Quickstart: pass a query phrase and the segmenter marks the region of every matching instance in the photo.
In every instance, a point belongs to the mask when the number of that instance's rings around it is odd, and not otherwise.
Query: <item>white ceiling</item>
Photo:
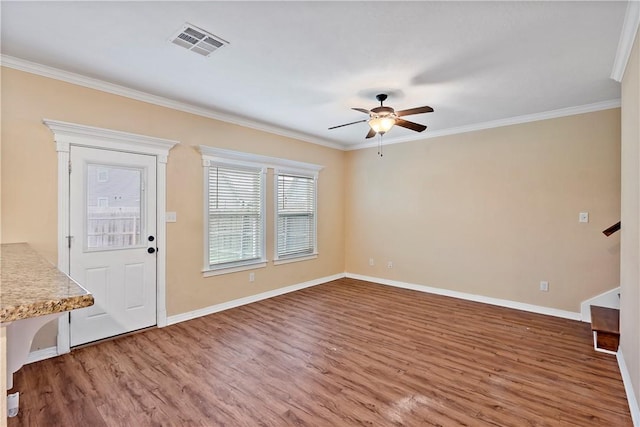
[[[330,131],[328,127],[367,118],[350,107],[374,108],[376,93],[390,93],[386,104],[400,110],[429,104],[436,112],[404,117],[429,126],[422,135],[396,126],[383,138],[387,143],[424,138],[427,134],[492,121],[619,99],[620,85],[610,78],[627,3],[579,1],[565,2],[263,2],[1,2],[2,54],[69,71],[209,110],[212,114],[293,135],[305,140],[352,148],[363,146],[368,128],[366,122]],[[186,21],[231,42],[207,58],[171,44],[168,40]]]

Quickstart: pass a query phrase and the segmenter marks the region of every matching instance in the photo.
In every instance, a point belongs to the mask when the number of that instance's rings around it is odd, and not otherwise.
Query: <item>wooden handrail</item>
[[[621,226],[621,222],[617,222],[617,223],[602,231],[604,235],[609,236],[614,233],[620,230]]]

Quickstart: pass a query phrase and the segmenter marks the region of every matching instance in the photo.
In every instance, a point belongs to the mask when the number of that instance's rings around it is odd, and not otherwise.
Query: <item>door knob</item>
[[[150,254],[154,254],[152,253],[156,252],[156,249],[152,247],[151,247],[147,249],[147,252]]]

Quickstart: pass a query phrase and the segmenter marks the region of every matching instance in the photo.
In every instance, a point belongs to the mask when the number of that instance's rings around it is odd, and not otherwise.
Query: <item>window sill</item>
[[[297,257],[285,258],[272,261],[274,265],[278,265],[291,263],[295,262],[304,261],[315,259],[319,256],[318,255],[316,252],[316,254],[306,255]]]
[[[263,268],[267,266],[267,260],[262,260],[257,262],[225,268],[210,270],[212,269],[202,270],[203,277],[209,277],[227,274],[259,268]]]

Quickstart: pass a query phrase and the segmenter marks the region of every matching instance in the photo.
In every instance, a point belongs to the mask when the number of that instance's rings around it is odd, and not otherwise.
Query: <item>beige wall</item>
[[[622,81],[622,160],[621,257],[620,273],[621,277],[621,351],[630,374],[638,406],[640,406],[640,263],[640,100],[640,31],[636,36],[634,46]]]
[[[56,241],[57,237],[57,158],[52,134],[41,120],[47,118],[177,140],[182,143],[170,152],[167,168],[167,211],[177,211],[178,222],[167,224],[167,309],[170,316],[262,292],[343,272],[344,268],[343,180],[344,168],[344,152],[181,112],[10,69],[2,68],[2,234],[4,243],[25,241],[30,243],[48,259],[55,263],[57,259]],[[255,283],[248,283],[248,271],[208,278],[201,277],[203,258],[203,172],[201,156],[195,147],[200,144],[318,164],[325,167],[320,173],[318,185],[318,243],[319,255],[318,259],[255,270]],[[33,349],[55,345],[54,326],[49,326],[36,337]],[[273,245],[273,218],[270,210],[267,219],[267,254],[272,259]],[[271,204],[273,187],[269,182],[267,199]]]
[[[578,312],[580,301],[619,285],[619,234],[606,239],[600,231],[620,219],[620,113],[618,109],[388,146],[383,159],[377,157],[374,149],[343,152],[233,125],[13,70],[2,69],[2,233],[4,242],[27,241],[54,263],[56,259],[56,154],[51,132],[40,121],[48,118],[178,140],[182,143],[170,152],[168,167],[167,211],[177,211],[179,222],[167,224],[167,314],[174,315],[253,294],[346,271]],[[247,272],[202,279],[202,164],[195,146],[202,144],[325,165],[319,179],[319,259],[256,270],[256,281],[249,284]],[[55,325],[38,334],[35,349],[54,345]],[[578,224],[578,212],[589,211],[590,224]],[[268,227],[267,256],[272,257],[273,229]],[[537,291],[540,279],[550,281],[549,293]],[[272,203],[273,184],[269,179],[267,200]],[[266,223],[273,224],[271,208]],[[386,269],[387,260],[394,263],[393,269]],[[368,266],[368,258],[374,258],[376,265]]]
[[[619,285],[619,234],[607,238],[600,232],[620,219],[620,109],[598,112],[387,146],[382,160],[373,149],[347,152],[346,185],[346,268],[348,272],[578,312],[580,302]],[[587,210],[591,216],[588,224],[578,223],[578,213]],[[538,291],[541,279],[549,281],[549,292]],[[374,258],[375,266],[368,266],[369,258]],[[393,261],[393,269],[387,269],[387,261]]]

